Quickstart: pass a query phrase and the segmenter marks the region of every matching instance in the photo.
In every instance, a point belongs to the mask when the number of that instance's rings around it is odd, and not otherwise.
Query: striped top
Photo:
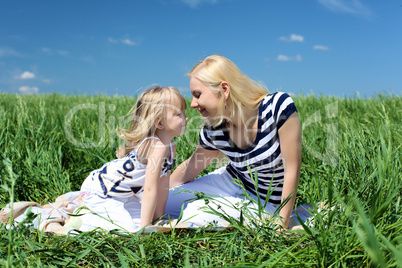
[[[229,157],[230,162],[227,166],[227,170],[232,176],[240,179],[243,183],[247,191],[256,194],[255,188],[249,169],[250,169],[253,176],[257,170],[258,178],[258,191],[261,198],[265,200],[269,195],[269,202],[273,204],[280,204],[284,178],[284,171],[278,134],[278,130],[284,123],[290,115],[297,111],[294,102],[288,94],[281,92],[277,92],[266,96],[261,102],[259,107],[258,124],[258,129],[255,142],[245,149],[238,148],[230,138],[229,131],[224,124],[215,128],[204,126],[200,133],[200,145],[204,148],[210,150],[219,150]],[[272,179],[271,195],[267,194],[271,183]]]

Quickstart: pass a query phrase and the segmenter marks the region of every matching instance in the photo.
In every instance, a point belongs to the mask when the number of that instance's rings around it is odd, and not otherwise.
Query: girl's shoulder
[[[136,149],[137,149],[137,157],[140,162],[145,163],[148,161],[146,160],[156,154],[159,156],[165,156],[167,157],[170,153],[170,146],[166,146],[160,139],[152,137],[153,138],[148,138],[141,143]]]
[[[177,150],[177,146],[175,142],[173,141],[171,141],[171,147],[174,154],[175,154]]]

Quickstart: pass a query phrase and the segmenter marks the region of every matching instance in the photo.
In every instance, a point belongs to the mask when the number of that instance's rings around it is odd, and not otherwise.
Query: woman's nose
[[[197,103],[195,98],[193,96],[192,101],[190,107],[192,108],[196,108],[198,105],[198,103]]]

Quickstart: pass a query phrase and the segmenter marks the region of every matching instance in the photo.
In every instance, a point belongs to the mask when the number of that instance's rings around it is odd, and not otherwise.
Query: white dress
[[[106,230],[119,229],[125,230],[129,232],[137,232],[140,228],[141,206],[143,188],[145,180],[146,165],[139,162],[137,158],[138,149],[148,139],[159,139],[155,137],[148,137],[142,141],[139,145],[124,157],[107,163],[99,169],[93,171],[86,179],[82,185],[81,190],[81,196],[84,206],[88,208],[90,212],[84,215],[82,219],[81,231],[88,231],[100,227]],[[173,158],[172,144],[170,144],[171,155],[171,159],[166,160],[161,173],[161,177],[167,174],[172,168],[174,163]],[[85,209],[81,212],[85,213]]]

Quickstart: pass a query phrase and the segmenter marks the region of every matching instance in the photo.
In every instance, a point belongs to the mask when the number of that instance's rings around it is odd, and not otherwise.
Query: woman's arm
[[[174,187],[183,184],[192,180],[214,160],[218,156],[219,150],[209,150],[205,149],[200,145],[198,145],[192,156],[178,166],[175,170],[171,176],[170,183],[170,187]]]
[[[294,204],[297,192],[300,174],[301,160],[301,130],[300,121],[297,112],[294,112],[285,122],[279,130],[278,132],[280,141],[281,153],[284,165],[284,181],[282,195],[282,201],[284,201],[287,197],[291,195],[291,197],[287,204],[281,209],[280,214],[284,222],[284,227],[288,227],[290,217]]]
[[[147,166],[145,176],[144,190],[143,195],[141,207],[141,228],[147,225],[153,221],[157,205],[160,201],[159,192],[162,184],[160,176],[161,174],[162,166],[167,156],[169,149],[160,142],[158,141],[154,145],[152,150],[147,158]],[[158,207],[158,214],[160,211],[160,204]]]

